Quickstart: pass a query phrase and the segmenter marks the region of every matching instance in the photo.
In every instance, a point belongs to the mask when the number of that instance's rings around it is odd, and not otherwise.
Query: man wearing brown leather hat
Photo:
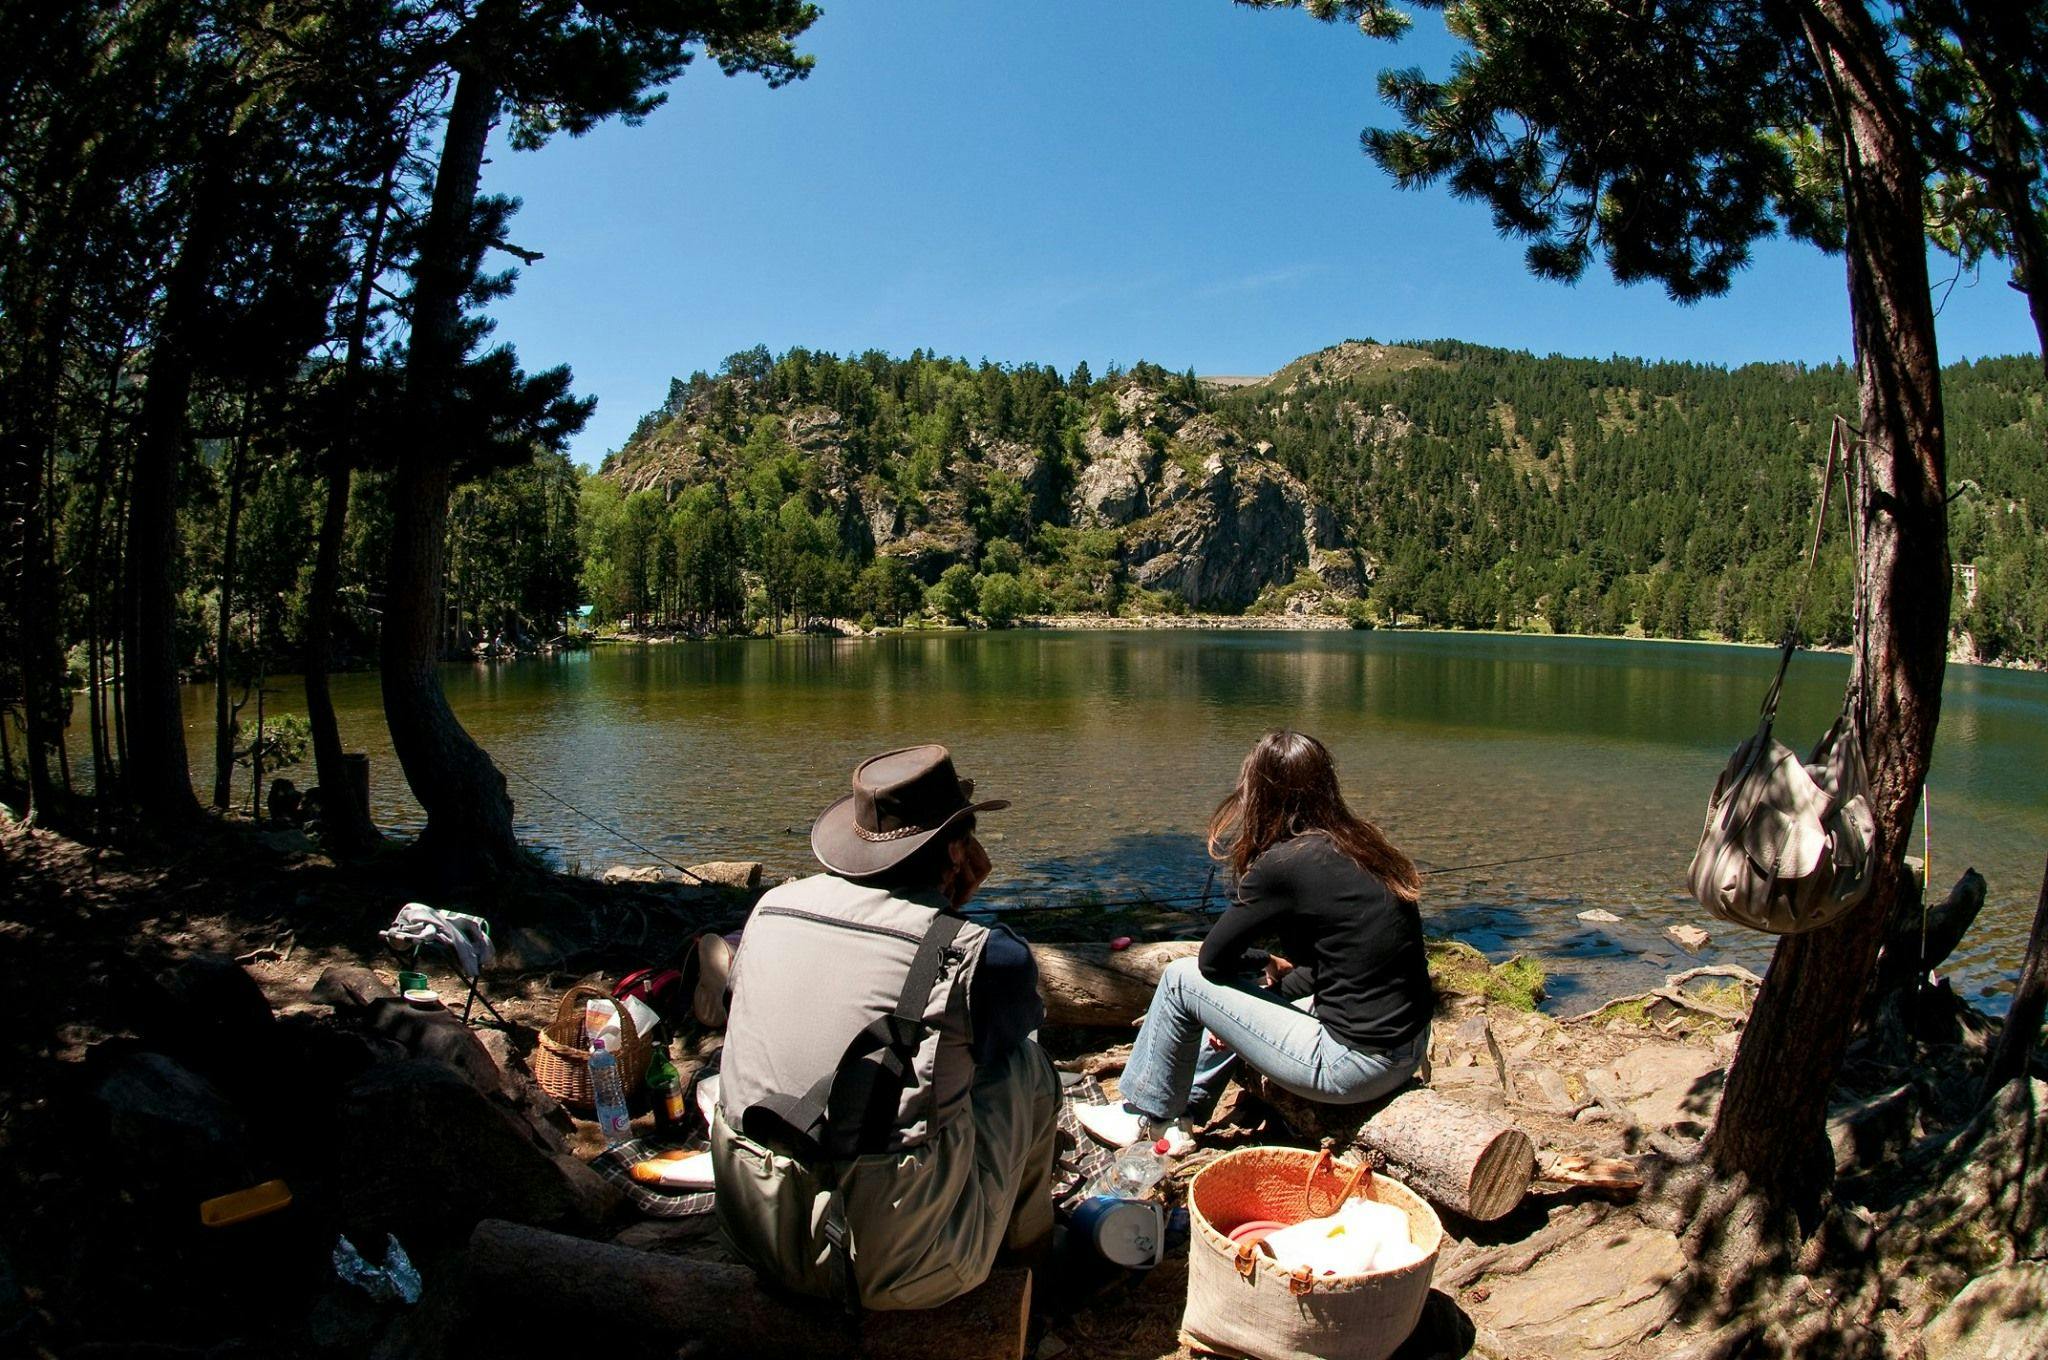
[[[766,893],[750,918],[736,958],[712,1139],[718,1211],[732,1244],[764,1275],[798,1292],[872,1309],[934,1308],[983,1282],[1002,1249],[1034,1255],[1049,1238],[1058,1079],[1032,1035],[1044,1017],[1029,947],[1005,926],[978,926],[959,914],[992,867],[974,833],[978,815],[1007,807],[1005,800],[977,801],[943,746],[927,745],[877,755],[854,770],[851,792],[820,814],[812,829],[812,851],[827,871]]]

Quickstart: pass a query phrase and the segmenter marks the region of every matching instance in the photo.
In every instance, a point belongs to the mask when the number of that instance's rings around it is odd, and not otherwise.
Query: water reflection
[[[1702,919],[1681,888],[1707,794],[1726,754],[1751,731],[1776,655],[1757,649],[1475,635],[1013,632],[850,640],[813,638],[608,649],[547,659],[448,667],[449,696],[463,720],[506,766],[672,858],[758,857],[776,874],[808,871],[807,825],[865,754],[921,740],[945,740],[986,795],[1015,798],[1016,809],[987,819],[1001,873],[988,889],[991,904],[1025,906],[1064,894],[1199,894],[1207,869],[1198,833],[1258,731],[1277,724],[1308,728],[1333,747],[1350,796],[1424,863],[1456,867],[1572,850],[1559,858],[1434,876],[1424,903],[1440,924],[1472,933],[1495,952],[1538,951],[1554,966],[1560,993],[1639,985],[1656,975],[1664,925]],[[2048,776],[2048,677],[1951,667],[1933,778],[1936,877],[1943,885],[1972,863],[1991,880],[1991,901],[1958,971],[1975,988],[2016,967],[2039,875]],[[383,732],[375,676],[339,676],[335,693],[346,742],[371,754],[377,815],[402,828],[418,819]],[[589,869],[646,858],[513,778],[522,835]],[[1848,666],[1841,656],[1800,656],[1788,684],[1779,732],[1798,748],[1832,721]],[[1705,957],[1762,965],[1769,940],[1723,927]],[[195,759],[210,753],[210,697],[195,689],[186,702]],[[1628,941],[1586,931],[1576,914],[1598,906],[1626,918]],[[298,708],[297,684],[281,680],[273,712]]]

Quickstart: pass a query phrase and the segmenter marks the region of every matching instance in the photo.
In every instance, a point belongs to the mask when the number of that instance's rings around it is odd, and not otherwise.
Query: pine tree
[[[1380,87],[1404,125],[1365,133],[1366,150],[1405,187],[1447,182],[1454,193],[1487,203],[1500,230],[1529,240],[1528,267],[1545,278],[1577,279],[1599,255],[1619,281],[1655,280],[1680,301],[1724,291],[1756,240],[1781,227],[1845,250],[1871,496],[1863,506],[1869,629],[1858,647],[1882,859],[1871,901],[1834,926],[1781,942],[1730,1075],[1711,1143],[1716,1168],[1781,1202],[1810,1202],[1827,1180],[1824,1110],[1891,906],[1904,882],[1903,854],[1938,720],[1950,583],[1945,514],[1946,448],[1920,207],[1926,168],[1909,87],[1889,48],[1884,16],[1862,0],[1799,0],[1766,10],[1728,0],[1678,0],[1648,10],[1596,0],[1430,0],[1468,51],[1443,82],[1412,69],[1383,75]],[[1811,128],[1839,159],[1843,211],[1833,220],[1800,185],[1783,129]],[[1380,0],[1310,4],[1320,18],[1349,17],[1373,33],[1396,33],[1406,20]]]
[[[445,45],[454,88],[414,274],[405,376],[407,445],[398,458],[380,677],[395,751],[427,818],[420,850],[451,878],[500,875],[521,867],[506,780],[449,709],[437,672],[441,638],[438,591],[443,569],[449,494],[461,462],[475,454],[480,431],[503,420],[479,395],[469,354],[480,333],[464,314],[502,217],[479,212],[479,188],[488,134],[503,115],[513,113],[512,145],[537,147],[556,131],[580,133],[613,116],[635,123],[661,103],[660,88],[679,76],[701,47],[727,74],[758,73],[775,86],[807,75],[811,61],[791,45],[816,17],[816,9],[800,0],[731,0],[680,9],[651,0],[601,6],[482,2],[463,10]],[[556,393],[532,393],[558,428],[576,417]],[[500,395],[527,383],[499,364]]]

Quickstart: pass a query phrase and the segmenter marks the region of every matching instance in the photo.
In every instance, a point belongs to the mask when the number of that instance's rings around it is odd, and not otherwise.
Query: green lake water
[[[1682,883],[1712,784],[1727,755],[1751,730],[1776,654],[1755,648],[1458,634],[1013,631],[856,639],[778,639],[632,647],[445,668],[444,681],[461,720],[510,770],[522,837],[585,872],[649,859],[540,793],[519,774],[674,860],[762,859],[772,875],[808,872],[807,826],[865,754],[926,740],[947,743],[980,795],[1016,801],[982,823],[997,870],[984,892],[989,906],[1023,909],[1090,891],[1106,896],[1201,894],[1208,873],[1199,832],[1255,736],[1274,725],[1313,732],[1334,750],[1348,797],[1434,874],[1424,894],[1425,919],[1500,956],[1522,949],[1550,967],[1554,1008],[1570,1009],[1702,960],[1764,965],[1771,940],[1706,918]],[[2048,843],[2048,676],[1950,666],[1932,780],[1934,878],[1941,889],[1973,864],[1990,880],[1989,904],[1952,966],[1965,990],[1996,1010],[2018,965]],[[337,676],[334,690],[346,743],[371,754],[376,815],[395,829],[419,823],[382,726],[375,675]],[[1831,722],[1848,668],[1844,657],[1805,654],[1795,659],[1778,731],[1801,750]],[[186,696],[196,778],[211,756],[211,692]],[[1696,960],[1661,939],[1665,925],[1701,923],[1714,941]],[[280,679],[271,712],[302,709],[297,682]],[[1621,915],[1624,926],[1604,931],[1577,920],[1592,907]]]

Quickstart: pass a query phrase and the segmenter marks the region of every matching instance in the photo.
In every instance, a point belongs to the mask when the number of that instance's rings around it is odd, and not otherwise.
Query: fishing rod
[[[556,794],[538,782],[499,758],[494,757],[498,765],[564,808],[619,840],[682,874],[688,879],[701,885],[712,886],[706,879],[625,833],[621,830],[602,821]]]

